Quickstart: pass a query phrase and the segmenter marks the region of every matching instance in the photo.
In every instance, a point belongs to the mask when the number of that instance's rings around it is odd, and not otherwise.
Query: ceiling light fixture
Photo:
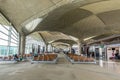
[[[89,37],[82,40],[86,41],[95,37],[97,36],[93,36]]]

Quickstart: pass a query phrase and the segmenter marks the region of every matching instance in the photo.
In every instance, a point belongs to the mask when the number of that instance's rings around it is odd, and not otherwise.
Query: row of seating
[[[73,54],[67,54],[67,56],[71,59],[75,61],[88,62],[93,62],[94,60],[94,58],[89,57],[91,58],[84,56]]]
[[[30,54],[23,54],[25,55],[20,56],[22,55],[15,55],[17,56],[13,55],[5,56],[0,56],[0,61],[11,61],[16,60],[20,60],[20,58],[23,59],[28,59],[26,58],[30,56],[26,56]]]
[[[55,54],[40,54],[37,58],[35,55],[34,60],[38,60],[36,59],[40,58],[40,61],[42,59],[48,60],[49,57],[49,60],[52,60],[52,58],[56,58],[58,56]],[[11,56],[0,56],[0,61],[9,61],[14,60],[14,56],[10,55]],[[22,55],[17,55],[18,59],[19,58],[23,57],[21,58],[25,59],[29,57],[33,57],[32,56],[31,54],[23,54],[25,55],[20,56]],[[43,58],[43,57],[44,57],[45,58]]]
[[[23,57],[32,57],[32,54],[23,54]]]
[[[52,61],[57,58],[57,54],[41,54],[37,56],[35,56],[33,57],[33,61]]]
[[[4,56],[0,56],[0,64],[14,64],[18,62],[14,59],[14,56],[7,56],[9,57],[6,56],[2,57]]]
[[[0,56],[0,61],[10,61],[14,60],[14,57],[12,56],[7,56],[9,57],[6,56],[2,57],[4,56]]]

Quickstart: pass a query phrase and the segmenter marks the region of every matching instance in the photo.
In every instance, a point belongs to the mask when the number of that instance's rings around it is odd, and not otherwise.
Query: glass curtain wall
[[[16,54],[18,53],[19,41],[19,34],[18,33],[10,23],[10,22],[7,21],[4,16],[0,13],[0,56],[7,56],[11,55]]]

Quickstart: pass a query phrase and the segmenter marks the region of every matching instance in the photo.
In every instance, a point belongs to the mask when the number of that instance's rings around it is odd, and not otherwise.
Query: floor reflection
[[[103,67],[103,63],[104,65],[103,60],[99,60],[99,63],[100,67]]]
[[[99,66],[104,68],[109,71],[120,73],[120,62],[111,61],[107,61],[99,60]]]

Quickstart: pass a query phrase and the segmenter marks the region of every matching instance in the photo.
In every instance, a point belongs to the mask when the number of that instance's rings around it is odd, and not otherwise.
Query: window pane
[[[3,25],[8,31],[10,27],[5,25]]]
[[[12,36],[13,34],[16,38],[18,35],[18,33],[15,33],[12,29],[11,33],[12,31]]]
[[[7,55],[7,46],[1,46],[0,44],[0,55],[1,55],[4,56],[2,55]]]
[[[10,46],[17,46],[17,44],[13,43],[11,43]]]
[[[16,43],[17,45],[18,42],[16,40],[12,39],[11,40],[12,43]]]
[[[5,29],[1,24],[0,27],[0,31],[1,31],[7,34],[8,36],[9,33],[7,29]]]
[[[11,38],[15,39],[17,42],[17,37],[16,37],[13,35],[11,35]]]
[[[0,39],[0,45],[8,45],[8,41],[7,41]]]
[[[18,47],[10,46],[10,51],[9,55],[13,54],[17,54],[18,52]]]
[[[17,31],[12,27],[12,33],[16,35],[17,35]]]
[[[1,32],[0,33],[0,38],[7,40],[8,40],[8,36]]]

